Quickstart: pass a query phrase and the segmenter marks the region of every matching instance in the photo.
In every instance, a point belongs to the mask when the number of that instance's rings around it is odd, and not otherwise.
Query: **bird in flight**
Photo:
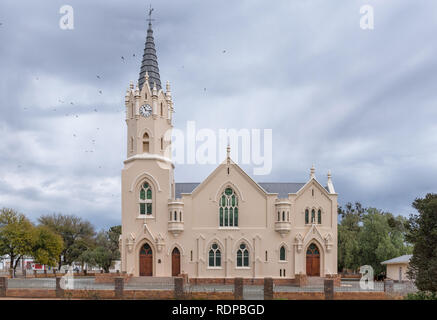
[[[95,76],[99,79],[100,79],[102,78],[98,75]]]
[[[124,56],[121,56],[121,58],[123,61],[123,63],[125,59]]]

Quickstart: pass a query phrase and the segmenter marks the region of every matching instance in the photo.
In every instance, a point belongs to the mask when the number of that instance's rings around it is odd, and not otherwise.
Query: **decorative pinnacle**
[[[147,72],[146,70],[145,79],[147,83],[149,79],[149,77],[148,70]]]
[[[328,170],[328,175],[327,173],[328,180],[331,180],[332,174],[331,176],[331,172],[332,171]]]
[[[310,170],[310,179],[316,178],[315,177],[315,169],[314,164],[313,164]]]
[[[168,80],[166,83],[166,91],[169,92],[170,92],[170,83]]]
[[[130,81],[130,86],[129,84],[130,89],[134,89],[134,86],[133,81]]]

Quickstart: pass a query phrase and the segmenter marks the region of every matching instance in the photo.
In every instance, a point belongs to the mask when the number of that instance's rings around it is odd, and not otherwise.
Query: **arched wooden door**
[[[172,276],[178,276],[180,273],[180,267],[181,263],[180,259],[180,252],[178,248],[176,247],[175,247],[172,252]]]
[[[320,255],[318,247],[313,243],[308,247],[306,254],[306,272],[307,276],[320,276]]]
[[[141,249],[140,254],[140,276],[152,276],[153,274],[153,252],[149,244],[146,243]]]

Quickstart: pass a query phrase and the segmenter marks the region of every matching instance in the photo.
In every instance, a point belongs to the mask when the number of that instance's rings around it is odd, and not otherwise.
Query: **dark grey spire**
[[[149,14],[149,26],[147,31],[147,35],[145,47],[143,56],[141,68],[139,76],[139,88],[141,89],[145,82],[145,76],[147,71],[149,78],[149,84],[152,89],[155,83],[158,90],[161,89],[161,84],[158,63],[156,51],[154,41],[153,33],[151,21],[151,13],[154,9],[150,9]]]

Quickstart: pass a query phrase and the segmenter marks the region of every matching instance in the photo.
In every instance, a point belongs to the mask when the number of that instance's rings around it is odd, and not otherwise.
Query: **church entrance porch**
[[[149,244],[146,243],[141,249],[140,254],[140,260],[139,258],[140,264],[140,269],[139,267],[140,272],[139,275],[142,276],[152,276],[153,274],[153,252]]]
[[[172,252],[172,275],[173,277],[177,276],[181,273],[180,266],[181,265],[180,260],[180,253],[179,249],[175,247]]]
[[[320,276],[320,253],[318,248],[313,242],[308,248],[306,254],[306,275],[309,276]]]

